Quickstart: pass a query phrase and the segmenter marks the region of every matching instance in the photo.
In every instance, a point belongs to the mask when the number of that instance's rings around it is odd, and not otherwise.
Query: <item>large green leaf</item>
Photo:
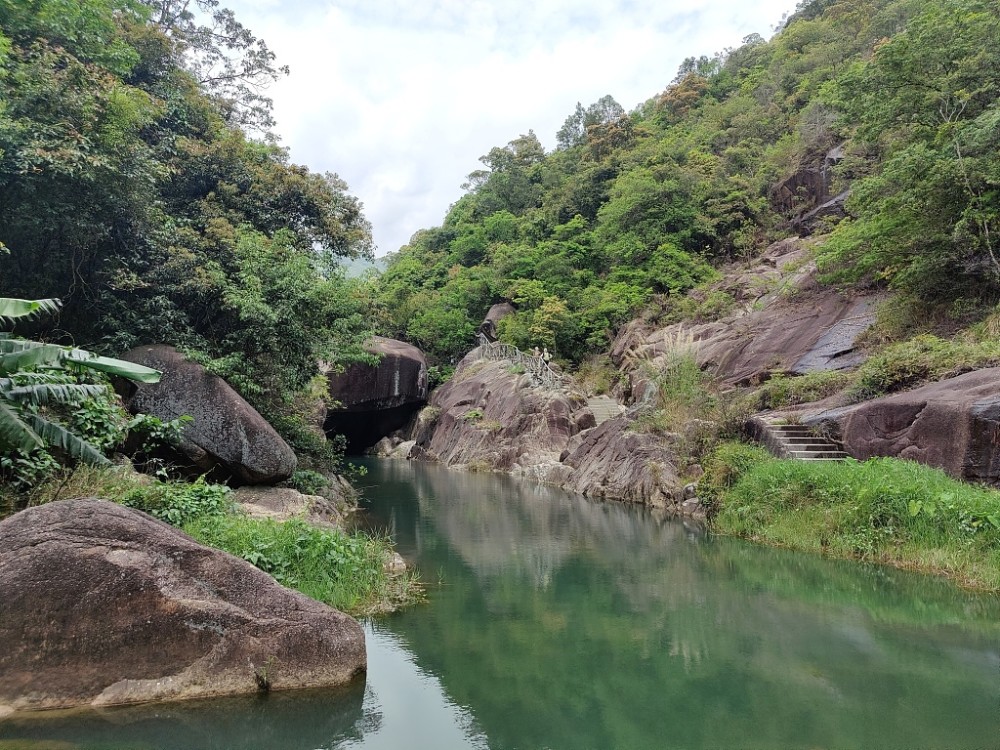
[[[34,345],[26,348],[17,346],[9,347],[4,345],[15,345],[20,342],[13,340],[1,340],[0,345],[0,351],[9,348],[15,349],[10,353],[0,354],[0,374],[5,375],[36,367],[50,365],[58,365],[67,352],[63,347],[47,344],[37,344],[37,342],[29,342]]]
[[[21,299],[0,297],[0,321],[6,321],[43,314],[51,314],[58,311],[61,304],[59,300],[55,299],[26,300]]]
[[[20,450],[25,452],[45,446],[43,439],[22,420],[19,415],[0,399],[0,444],[14,450]]]
[[[18,386],[6,389],[0,383],[0,389],[8,400],[31,404],[37,406],[55,403],[62,404],[78,404],[90,398],[100,397],[107,392],[107,388],[101,385],[83,384],[35,384]]]
[[[94,446],[58,424],[48,421],[36,415],[25,415],[24,419],[47,446],[61,449],[71,457],[94,465],[106,465],[111,462]]]
[[[65,363],[87,368],[122,377],[138,382],[150,384],[158,383],[162,375],[160,371],[130,362],[113,358],[94,355],[84,350],[74,349],[66,355]]]

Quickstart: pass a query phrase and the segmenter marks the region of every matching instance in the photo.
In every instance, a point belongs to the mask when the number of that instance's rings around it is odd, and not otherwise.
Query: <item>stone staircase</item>
[[[599,425],[608,420],[620,415],[624,410],[620,404],[607,396],[595,396],[588,398],[587,404],[595,416],[596,424]]]
[[[849,457],[839,444],[829,438],[817,435],[808,426],[791,424],[773,424],[755,418],[752,423],[756,438],[775,455],[784,458],[811,461],[828,461],[843,460]]]

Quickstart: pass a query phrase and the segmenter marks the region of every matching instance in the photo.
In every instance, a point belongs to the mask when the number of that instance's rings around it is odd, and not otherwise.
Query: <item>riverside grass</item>
[[[371,615],[389,612],[422,599],[420,584],[414,574],[390,575],[385,568],[393,549],[388,538],[319,528],[297,519],[281,522],[238,515],[202,516],[185,524],[182,529],[201,543],[224,550],[244,559],[272,576],[280,583],[324,603],[354,615]]]
[[[22,496],[6,498],[3,507],[9,515],[18,505],[39,505],[61,499],[86,496],[104,497],[145,512],[181,528],[199,542],[242,558],[273,576],[279,583],[357,617],[389,612],[423,599],[423,591],[416,574],[391,575],[384,568],[393,551],[389,537],[321,528],[298,519],[282,522],[248,517],[231,501],[229,488],[200,479],[193,482],[164,481],[118,468],[79,466],[51,478]]]
[[[1000,492],[956,481],[939,470],[900,459],[878,458],[862,462],[805,462],[772,458],[755,446],[723,444],[706,463],[705,494],[713,505],[712,527],[717,532],[784,547],[817,552],[836,557],[859,559],[948,576],[965,587],[994,592],[1000,591]]]

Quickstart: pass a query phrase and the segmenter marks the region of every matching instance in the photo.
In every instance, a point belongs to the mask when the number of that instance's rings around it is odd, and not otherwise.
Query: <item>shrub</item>
[[[177,526],[181,526],[197,518],[221,516],[232,513],[234,508],[230,488],[224,485],[209,483],[203,477],[199,477],[194,483],[156,481],[135,486],[114,499],[126,506],[147,512],[155,517]]]
[[[1000,363],[1000,343],[995,341],[973,342],[958,340],[946,340],[926,333],[906,341],[891,345],[865,362],[859,369],[855,383],[848,392],[849,398],[855,402],[918,386],[927,382],[953,376],[982,367]]]
[[[313,495],[319,495],[324,490],[330,488],[330,482],[322,473],[313,470],[306,469],[295,471],[290,478],[288,483],[296,490],[304,494]]]
[[[787,406],[813,402],[838,393],[852,383],[854,378],[852,374],[840,371],[817,371],[798,376],[775,375],[759,387],[750,397],[751,407],[754,411],[777,409]]]
[[[184,530],[200,542],[230,552],[268,573],[281,583],[336,608],[355,614],[368,614],[389,610],[401,603],[411,602],[420,597],[419,583],[413,574],[394,577],[385,572],[385,564],[392,552],[390,542],[385,538],[318,528],[299,520],[280,522],[237,516],[216,516],[197,517],[184,525]]]

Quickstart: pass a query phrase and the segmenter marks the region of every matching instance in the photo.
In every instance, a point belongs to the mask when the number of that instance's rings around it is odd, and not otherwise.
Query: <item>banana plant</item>
[[[77,406],[90,399],[107,395],[107,386],[99,384],[68,382],[67,374],[95,371],[118,376],[142,383],[157,383],[162,375],[159,371],[126,361],[100,356],[79,348],[60,346],[14,337],[9,333],[0,332],[0,450],[28,452],[39,449],[59,449],[71,458],[94,464],[108,463],[107,458],[93,445],[58,422],[45,416],[44,406]],[[0,323],[8,324],[16,319],[26,319],[58,311],[60,304],[56,299],[31,300],[0,298]]]

